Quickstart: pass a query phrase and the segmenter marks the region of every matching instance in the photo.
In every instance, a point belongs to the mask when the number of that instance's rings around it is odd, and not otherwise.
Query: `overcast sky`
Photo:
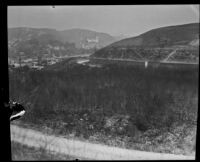
[[[198,22],[199,22],[199,5],[125,5],[121,6],[118,5],[116,6],[55,6],[55,9],[51,6],[8,6],[8,27],[38,27],[53,28],[58,30],[62,30],[74,28],[79,28],[88,29],[100,32],[104,32],[113,35],[120,35],[135,36],[142,33],[154,28],[165,26]]]

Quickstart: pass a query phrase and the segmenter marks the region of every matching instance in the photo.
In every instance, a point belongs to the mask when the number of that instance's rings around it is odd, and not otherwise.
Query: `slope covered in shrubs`
[[[39,125],[45,125],[62,134],[70,134],[94,141],[99,141],[111,145],[150,151],[189,154],[194,151],[195,145],[197,115],[198,103],[198,68],[193,69],[185,68],[170,69],[166,68],[145,68],[130,65],[122,66],[115,64],[106,65],[101,68],[93,68],[86,66],[75,64],[62,69],[52,70],[43,70],[37,71],[26,68],[13,69],[9,72],[10,88],[10,98],[21,102],[25,105],[27,112],[22,121]]]

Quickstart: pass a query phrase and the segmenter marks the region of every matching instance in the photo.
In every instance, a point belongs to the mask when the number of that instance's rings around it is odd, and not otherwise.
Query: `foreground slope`
[[[188,159],[193,160],[196,158],[193,156],[188,156],[178,155],[168,154],[156,153],[141,151],[131,150],[118,148],[116,147],[110,147],[105,145],[97,144],[93,144],[88,142],[84,142],[75,140],[70,140],[62,137],[58,137],[51,135],[46,135],[40,132],[25,128],[21,128],[17,126],[13,125],[11,125],[11,140],[14,141],[30,146],[38,147],[45,146],[50,150],[55,152],[78,157],[96,160],[171,160],[180,159],[184,160]]]

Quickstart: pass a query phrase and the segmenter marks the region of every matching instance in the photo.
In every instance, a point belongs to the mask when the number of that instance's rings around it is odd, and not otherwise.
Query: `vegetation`
[[[79,65],[74,63],[70,63],[67,61],[54,65],[54,70],[50,68],[38,71],[30,69],[28,67],[13,69],[9,70],[10,90],[10,98],[23,103],[27,110],[26,115],[22,118],[23,122],[39,125],[45,125],[62,134],[73,134],[75,136],[93,141],[99,141],[111,145],[142,150],[160,152],[167,152],[179,154],[190,154],[195,151],[196,128],[198,103],[198,68],[175,68],[175,69],[163,67],[155,68],[151,67],[144,69],[144,67],[129,65],[109,64],[105,65],[101,68]]]

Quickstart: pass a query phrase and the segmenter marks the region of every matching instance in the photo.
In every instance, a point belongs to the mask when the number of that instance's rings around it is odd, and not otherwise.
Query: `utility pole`
[[[39,53],[38,55],[38,65],[42,64],[41,63],[41,57]]]
[[[21,57],[21,53],[20,51],[19,58],[19,65],[21,69],[21,60],[22,62]]]

